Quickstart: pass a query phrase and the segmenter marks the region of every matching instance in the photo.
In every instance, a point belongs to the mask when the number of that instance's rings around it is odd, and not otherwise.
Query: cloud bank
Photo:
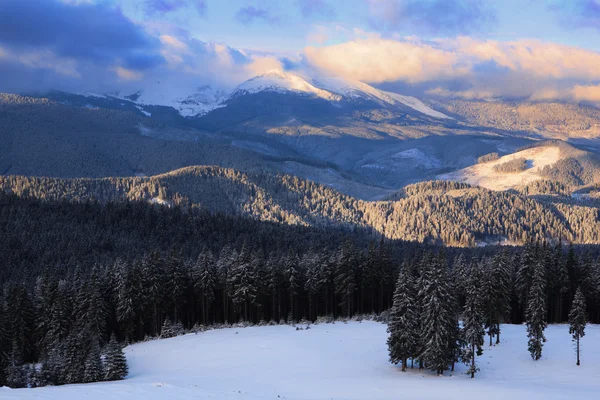
[[[423,96],[458,97],[477,99],[499,97],[586,102],[600,105],[600,53],[575,47],[528,39],[509,41],[484,40],[465,35],[428,40],[415,36],[403,38],[379,32],[368,32],[334,23],[315,25],[307,40],[313,44],[300,51],[297,57],[231,48],[225,44],[198,40],[183,27],[160,20],[137,23],[125,16],[120,9],[104,2],[53,0],[2,0],[0,19],[0,91],[25,92],[34,90],[57,89],[71,91],[121,91],[136,90],[154,82],[168,83],[160,87],[191,88],[209,84],[228,90],[247,79],[273,69],[291,70],[301,73],[343,77]],[[389,23],[411,22],[438,5],[434,0],[417,3],[411,0],[368,0],[374,11],[388,10]],[[486,12],[478,1],[449,1],[443,10],[448,16],[440,23],[446,31],[468,24],[462,20]],[[205,11],[206,1],[172,0],[147,0],[144,11],[162,15],[189,9],[190,5]],[[256,21],[280,22],[269,10],[250,6],[232,10],[232,17],[248,25]],[[295,0],[303,16],[317,15],[323,17],[330,15],[330,2],[323,0]],[[588,6],[590,18],[594,16],[592,5],[600,0],[583,0],[579,3]],[[442,16],[428,15],[429,24]]]

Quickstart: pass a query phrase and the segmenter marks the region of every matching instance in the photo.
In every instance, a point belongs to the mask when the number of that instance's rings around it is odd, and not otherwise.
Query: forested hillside
[[[292,176],[248,173],[217,167],[190,167],[170,173],[147,178],[119,178],[62,180],[50,178],[0,177],[0,189],[20,196],[51,200],[65,200],[79,202],[90,200],[101,201],[136,200],[192,208],[229,215],[251,216],[259,220],[296,225],[320,227],[357,227],[380,233],[386,238],[462,246],[474,246],[482,242],[493,243],[504,241],[521,244],[531,240],[562,240],[578,243],[600,243],[599,210],[591,200],[583,203],[573,201],[570,197],[545,191],[540,184],[531,189],[533,194],[544,193],[548,196],[527,196],[514,192],[497,192],[454,182],[427,182],[408,186],[388,201],[363,201],[340,193],[330,188]],[[548,183],[545,188],[562,186]]]
[[[417,298],[426,304],[427,289],[438,284],[449,297],[442,299],[444,317],[456,322],[467,297],[468,284],[476,270],[481,287],[485,287],[485,324],[490,340],[500,341],[500,322],[521,323],[525,317],[530,288],[539,271],[543,271],[543,289],[547,304],[542,315],[547,321],[564,322],[577,289],[583,293],[591,321],[600,321],[600,267],[597,261],[599,247],[566,248],[561,244],[529,243],[523,248],[490,248],[476,249],[435,248],[414,243],[385,240],[361,230],[322,229],[261,222],[247,218],[205,214],[193,209],[171,208],[140,202],[76,203],[44,201],[0,193],[0,268],[3,290],[0,294],[0,384],[16,387],[86,382],[122,378],[127,371],[120,362],[120,347],[110,338],[113,333],[121,340],[140,341],[149,336],[171,337],[187,329],[203,330],[203,326],[241,321],[266,324],[323,318],[349,318],[357,314],[382,312],[390,308],[399,270],[411,277],[399,283],[412,283],[414,289],[396,286],[398,293],[425,293]],[[29,368],[30,363],[40,362],[40,368]],[[433,365],[425,358],[427,368]]]

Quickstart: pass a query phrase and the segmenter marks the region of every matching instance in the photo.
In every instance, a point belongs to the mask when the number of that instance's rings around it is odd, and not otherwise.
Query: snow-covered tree
[[[102,363],[101,358],[101,353],[99,345],[97,340],[93,340],[87,355],[84,366],[83,382],[96,382],[100,381],[104,379],[104,372]]]
[[[447,267],[436,257],[430,257],[432,265],[427,269],[420,292],[420,296],[423,303],[422,308],[423,328],[422,335],[423,347],[421,358],[426,367],[442,374],[453,361],[455,344],[453,342],[454,337],[453,333],[456,326],[456,319],[454,307],[454,301],[450,292],[447,276]]]
[[[208,324],[209,320],[208,315],[209,309],[211,305],[215,300],[215,293],[218,277],[217,278],[216,262],[211,251],[206,250],[201,253],[193,267],[192,274],[194,289],[199,296],[201,301],[202,319],[204,324]]]
[[[108,381],[119,380],[124,379],[128,372],[128,368],[126,359],[120,344],[117,341],[113,333],[107,346],[104,361],[105,368],[104,369],[104,379]]]
[[[544,331],[547,325],[546,318],[547,313],[546,306],[546,292],[545,288],[546,284],[545,271],[545,267],[541,259],[535,266],[532,278],[532,284],[528,294],[528,298],[526,314],[528,342],[528,349],[533,359],[537,360],[541,359],[543,344],[545,341]]]
[[[588,318],[586,308],[586,300],[581,288],[578,288],[575,295],[569,315],[569,332],[572,336],[573,340],[576,344],[576,354],[577,358],[576,365],[580,366],[580,340],[585,334],[585,327],[588,321]]]
[[[484,301],[479,284],[479,279],[481,275],[477,269],[471,271],[471,274],[466,283],[466,298],[463,313],[463,326],[462,333],[463,341],[466,346],[463,352],[462,359],[465,364],[469,366],[466,373],[471,375],[473,379],[475,374],[479,369],[476,364],[476,356],[482,355],[482,346],[484,342],[485,331],[484,328],[484,321],[485,317],[483,311]]]
[[[414,293],[414,284],[413,279],[407,266],[404,266],[399,273],[393,299],[393,306],[390,312],[390,317],[387,330],[389,334],[387,344],[391,362],[395,364],[402,362],[402,371],[406,371],[407,360],[415,355],[416,351],[417,341],[419,334],[417,320],[416,307]]]

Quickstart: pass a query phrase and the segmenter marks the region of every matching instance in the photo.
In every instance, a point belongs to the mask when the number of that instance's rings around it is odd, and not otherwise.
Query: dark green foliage
[[[476,267],[470,271],[470,275],[466,283],[466,296],[465,305],[463,311],[463,320],[462,339],[465,345],[462,356],[462,360],[469,367],[466,373],[471,375],[473,379],[475,374],[479,369],[476,363],[476,356],[480,356],[483,352],[482,348],[484,341],[485,332],[484,327],[485,316],[484,312],[485,300],[483,295],[484,289],[480,288],[479,284],[482,274],[479,268]]]
[[[535,265],[532,280],[532,285],[528,295],[527,310],[526,309],[527,332],[529,338],[528,345],[528,349],[531,355],[532,359],[537,361],[541,358],[543,345],[545,341],[544,331],[547,325],[546,318],[547,311],[546,298],[546,282],[545,269],[543,261],[538,261]]]
[[[577,358],[576,365],[580,365],[580,340],[585,334],[585,327],[588,321],[585,298],[580,288],[578,288],[575,295],[574,301],[573,301],[569,315],[569,332],[572,336],[573,340],[576,344],[576,352]]]
[[[419,294],[422,304],[422,311],[423,324],[421,333],[423,346],[420,356],[426,367],[441,374],[448,369],[454,359],[457,338],[454,333],[457,323],[453,297],[446,272],[447,268],[438,257],[431,257],[425,270]]]
[[[106,349],[104,361],[104,379],[108,381],[120,380],[125,378],[127,376],[128,370],[126,359],[120,344],[117,341],[114,335],[112,335]]]
[[[500,173],[517,173],[523,171],[528,168],[527,160],[523,158],[518,158],[503,163],[498,165],[494,166],[494,171]]]
[[[395,364],[402,363],[402,371],[406,371],[407,364],[407,360],[415,355],[417,351],[417,344],[420,333],[418,330],[416,300],[414,296],[415,286],[411,274],[406,264],[399,273],[393,298],[393,305],[390,311],[390,319],[388,323],[388,330],[389,335],[387,343],[391,362]]]

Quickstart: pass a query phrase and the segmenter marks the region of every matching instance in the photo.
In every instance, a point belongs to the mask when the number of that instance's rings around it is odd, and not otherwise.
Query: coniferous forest
[[[370,313],[389,323],[390,361],[443,373],[457,362],[466,362],[472,375],[478,370],[474,356],[487,346],[501,343],[501,323],[526,323],[532,359],[539,359],[543,350],[545,326],[549,323],[570,322],[574,340],[583,336],[586,322],[600,323],[600,280],[599,247],[572,246],[566,243],[532,242],[520,247],[451,248],[388,240],[367,231],[301,227],[137,202],[81,203],[53,202],[0,194],[0,267],[3,291],[0,295],[0,384],[17,387],[122,379],[128,372],[121,346],[153,337],[170,337],[187,330],[234,323],[273,324],[324,319],[345,319]]]

